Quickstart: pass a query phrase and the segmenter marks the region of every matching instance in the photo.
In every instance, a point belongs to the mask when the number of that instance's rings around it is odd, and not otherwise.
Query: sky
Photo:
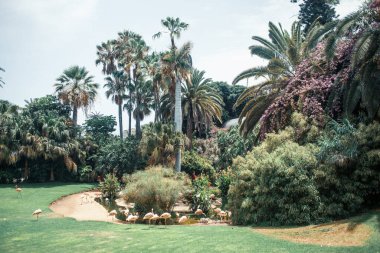
[[[251,37],[255,35],[267,37],[268,22],[281,23],[285,29],[289,29],[292,22],[297,19],[299,7],[288,0],[164,0],[157,1],[146,0],[0,0],[0,65],[6,72],[0,72],[0,76],[6,84],[0,90],[0,98],[22,106],[26,105],[24,101],[54,93],[53,85],[56,79],[67,68],[74,65],[84,66],[102,88],[105,76],[101,72],[101,66],[95,66],[96,54],[96,46],[108,40],[117,38],[117,33],[127,29],[140,34],[154,51],[162,51],[169,48],[170,41],[166,34],[159,39],[152,40],[152,35],[163,30],[159,21],[169,16],[176,17],[189,24],[189,29],[183,33],[177,44],[180,45],[190,40],[193,44],[192,54],[194,67],[206,71],[206,76],[216,81],[224,81],[231,83],[235,76],[244,70],[264,63],[263,61],[250,55],[248,47],[253,44]],[[105,89],[99,88],[99,94],[91,111],[117,117],[117,106],[105,97]],[[342,17],[355,10],[362,4],[363,0],[341,0],[335,11]],[[85,122],[84,112],[79,113],[79,123]],[[125,111],[123,120],[124,129],[127,129],[127,114]],[[153,114],[145,119],[143,123],[151,121]]]

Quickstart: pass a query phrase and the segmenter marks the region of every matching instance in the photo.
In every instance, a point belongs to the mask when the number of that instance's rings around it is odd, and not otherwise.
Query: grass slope
[[[82,191],[93,186],[88,184],[32,184],[23,186],[23,198],[17,198],[17,194],[12,186],[0,186],[0,252],[105,252],[215,252],[290,252],[294,253],[301,252],[380,252],[379,212],[374,212],[360,217],[361,221],[371,226],[374,231],[372,238],[365,247],[326,247],[298,244],[269,237],[255,232],[250,227],[208,226],[157,226],[150,228],[144,225],[122,225],[100,222],[78,222],[69,218],[53,218],[48,207],[49,203],[62,196],[71,193]],[[45,214],[37,222],[31,214],[36,208],[41,208]]]

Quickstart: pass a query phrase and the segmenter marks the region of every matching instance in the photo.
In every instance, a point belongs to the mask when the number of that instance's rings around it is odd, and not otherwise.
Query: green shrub
[[[144,170],[146,171],[139,171],[131,175],[125,175],[126,188],[123,192],[123,196],[126,202],[131,202],[135,203],[135,210],[141,212],[149,212],[153,207],[155,211],[160,213],[165,212],[172,211],[174,205],[190,183],[188,177],[182,173],[176,173],[171,169],[159,167],[155,167]]]
[[[221,196],[223,201],[222,202],[224,206],[226,204],[228,200],[227,197],[231,181],[232,177],[232,172],[229,168],[228,170],[221,171],[216,182],[216,184],[218,187],[220,191]]]
[[[201,176],[196,178],[196,179],[192,181],[192,189],[188,195],[186,196],[187,200],[191,203],[191,209],[195,212],[198,208],[201,209],[204,213],[208,213],[210,209],[211,204],[210,197],[211,192],[209,186],[210,184],[206,176]]]
[[[215,170],[209,162],[209,161],[204,158],[193,151],[185,151],[184,154],[182,161],[181,168],[183,171],[190,175],[193,175],[193,173],[197,176],[201,175],[202,174],[208,176],[208,177],[211,182],[215,182]]]
[[[117,194],[120,189],[120,185],[118,180],[116,176],[112,174],[107,174],[105,177],[103,182],[100,182],[99,187],[99,188],[102,193],[104,197],[108,197],[110,199],[115,199],[117,196]]]
[[[99,151],[94,157],[96,164],[95,170],[101,173],[115,173],[117,177],[121,177],[125,173],[131,173],[139,169],[144,168],[145,164],[144,160],[141,156],[138,151],[138,147],[139,145],[138,141],[133,138],[126,138],[125,140],[121,140],[118,138],[110,138],[109,142],[100,147]]]

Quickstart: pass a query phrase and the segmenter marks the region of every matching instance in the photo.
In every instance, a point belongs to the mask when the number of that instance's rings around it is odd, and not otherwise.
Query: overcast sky
[[[267,36],[268,22],[281,22],[286,30],[297,17],[299,7],[288,0],[167,0],[156,1],[138,0],[0,0],[0,66],[7,71],[0,74],[6,83],[0,91],[0,99],[5,99],[22,106],[26,100],[54,93],[53,85],[57,77],[68,67],[74,65],[85,66],[101,86],[104,84],[104,77],[101,72],[101,66],[95,67],[96,53],[96,45],[108,40],[116,38],[119,31],[128,30],[141,34],[147,43],[153,50],[160,51],[167,49],[169,45],[169,38],[164,36],[153,41],[152,35],[161,30],[160,20],[168,16],[177,17],[189,24],[189,30],[184,32],[179,44],[191,40],[194,46],[192,52],[194,67],[206,71],[206,75],[216,81],[225,81],[229,83],[243,70],[263,62],[250,56],[248,48],[252,43],[252,35]],[[106,99],[103,88],[101,88],[95,104],[91,111],[117,116],[117,106]],[[357,9],[364,0],[341,0],[341,4],[335,8],[341,17]],[[127,125],[127,113],[124,113],[124,130]],[[78,120],[82,123],[85,118],[81,112]],[[148,117],[146,121],[153,117]]]

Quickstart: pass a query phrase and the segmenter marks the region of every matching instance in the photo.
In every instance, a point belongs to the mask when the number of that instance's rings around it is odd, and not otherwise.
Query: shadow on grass
[[[370,211],[369,213],[353,218],[352,219],[349,224],[348,226],[348,230],[350,231],[354,231],[357,227],[359,225],[365,223],[370,220],[373,219],[375,219],[375,226],[380,232],[380,210],[378,209],[376,210]]]

